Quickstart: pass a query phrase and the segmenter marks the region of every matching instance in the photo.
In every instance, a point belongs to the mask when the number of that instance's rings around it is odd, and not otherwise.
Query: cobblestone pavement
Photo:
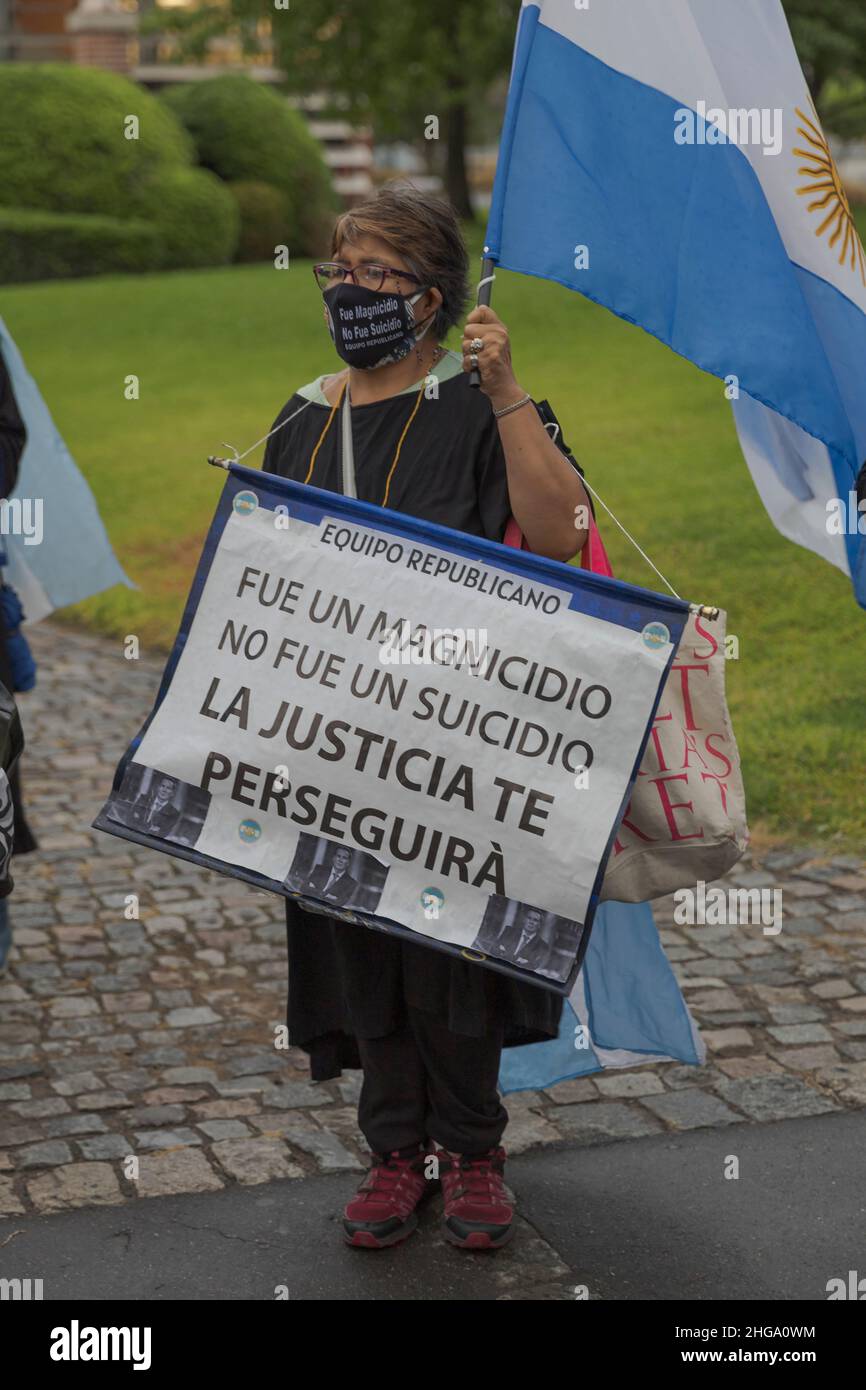
[[[7,976],[0,983],[0,1216],[97,1205],[345,1170],[348,1178],[365,1167],[365,1146],[356,1128],[357,1073],[333,1083],[310,1085],[303,1054],[274,1048],[275,1031],[284,1021],[285,951],[282,907],[277,897],[89,829],[107,792],[117,759],[149,709],[161,667],[160,660],[125,661],[117,644],[44,624],[32,636],[41,671],[39,689],[21,700],[28,745],[24,767],[26,804],[41,845],[39,854],[16,861],[12,917],[16,943]],[[743,861],[729,878],[738,887],[781,887],[785,925],[778,936],[764,935],[760,926],[675,928],[672,901],[655,904],[662,937],[710,1049],[707,1067],[662,1065],[567,1082],[545,1091],[508,1097],[510,1152],[557,1143],[588,1144],[667,1131],[805,1116],[866,1105],[866,861],[826,857],[803,847]],[[531,1297],[569,1297],[561,1264],[527,1227],[523,1248],[539,1282]],[[517,1291],[516,1265],[502,1268],[503,1296],[531,1296]],[[126,920],[123,907],[132,892],[140,896],[140,920]]]

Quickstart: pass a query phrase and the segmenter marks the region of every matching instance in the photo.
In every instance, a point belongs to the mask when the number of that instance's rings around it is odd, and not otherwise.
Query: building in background
[[[156,91],[171,84],[200,81],[235,70],[269,85],[279,84],[282,74],[273,64],[268,22],[261,21],[258,52],[244,54],[237,40],[231,37],[213,39],[202,62],[186,63],[176,62],[177,42],[171,33],[139,33],[139,18],[176,5],[193,6],[197,0],[117,0],[0,0],[0,62],[70,62],[120,72]],[[328,103],[325,95],[315,94],[303,99],[289,98],[307,118],[311,132],[320,142],[337,191],[348,207],[368,195],[375,185],[372,131],[326,114]]]
[[[72,61],[71,41],[65,27],[66,18],[76,7],[77,0],[0,0],[0,61]]]

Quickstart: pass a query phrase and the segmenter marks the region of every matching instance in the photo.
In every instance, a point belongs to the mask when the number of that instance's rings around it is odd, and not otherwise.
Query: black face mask
[[[417,332],[413,304],[426,292],[422,289],[410,297],[373,291],[346,281],[329,289],[322,294],[326,307],[329,330],[337,352],[350,366],[362,369],[373,369],[404,359],[426,333],[433,318],[432,313],[421,330]]]

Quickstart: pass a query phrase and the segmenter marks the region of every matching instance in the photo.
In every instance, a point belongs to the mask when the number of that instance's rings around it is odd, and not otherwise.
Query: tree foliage
[[[205,52],[208,39],[230,29],[249,53],[260,52],[269,25],[276,59],[290,91],[305,95],[327,93],[348,119],[373,123],[377,139],[423,140],[427,116],[438,116],[441,125],[440,160],[452,199],[460,212],[467,213],[464,144],[489,129],[489,94],[494,81],[507,79],[520,7],[517,0],[306,0],[288,0],[289,8],[277,8],[274,0],[221,0],[193,11],[160,11],[160,25],[173,24],[181,33],[184,56]],[[782,0],[815,103],[829,129],[848,136],[866,133],[866,0]]]
[[[817,108],[827,128],[842,137],[855,138],[866,134],[866,4],[861,0],[783,0],[796,47]]]
[[[466,212],[464,146],[473,133],[475,116],[486,117],[490,82],[508,74],[519,8],[516,0],[485,0],[481,6],[461,0],[298,0],[285,10],[274,8],[273,0],[228,0],[228,8],[212,5],[177,18],[183,54],[203,52],[208,38],[230,26],[249,53],[260,49],[262,20],[270,21],[276,60],[285,74],[287,89],[299,94],[321,93],[333,97],[335,108],[352,121],[373,123],[378,139],[423,139],[427,116],[439,117],[443,162],[451,196],[460,211]],[[166,26],[165,10],[160,21]]]

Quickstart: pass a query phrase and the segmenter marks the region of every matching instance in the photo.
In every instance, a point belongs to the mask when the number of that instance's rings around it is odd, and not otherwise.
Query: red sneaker
[[[493,1249],[503,1245],[511,1238],[514,1209],[507,1197],[503,1181],[505,1150],[499,1147],[477,1157],[455,1154],[443,1149],[437,1149],[439,1172],[445,1204],[445,1236],[452,1244],[471,1249]]]
[[[425,1176],[425,1163],[431,1151],[424,1143],[415,1148],[394,1151],[387,1155],[373,1154],[371,1168],[354,1197],[345,1208],[343,1224],[346,1241],[353,1246],[376,1249],[393,1245],[405,1239],[418,1225],[415,1208],[434,1186]]]

